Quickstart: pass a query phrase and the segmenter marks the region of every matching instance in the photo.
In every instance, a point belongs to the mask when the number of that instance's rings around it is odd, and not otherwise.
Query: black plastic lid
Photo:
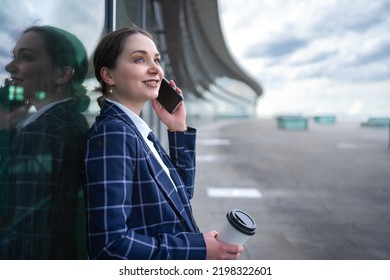
[[[233,209],[228,212],[226,216],[229,222],[234,228],[243,233],[247,235],[254,235],[256,231],[256,224],[254,220],[250,217],[250,215],[243,211],[239,209]]]

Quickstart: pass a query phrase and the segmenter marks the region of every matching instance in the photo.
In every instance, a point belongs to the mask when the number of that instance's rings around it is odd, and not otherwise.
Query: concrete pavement
[[[358,122],[336,122],[336,124],[318,124],[310,121],[308,130],[288,130],[278,129],[274,119],[249,119],[216,121],[198,125],[196,191],[192,202],[195,216],[202,231],[221,228],[226,212],[233,208],[239,208],[251,214],[257,222],[258,232],[246,244],[241,259],[256,259],[275,260],[296,259],[300,260],[313,259],[390,259],[390,168],[389,129],[362,128]]]

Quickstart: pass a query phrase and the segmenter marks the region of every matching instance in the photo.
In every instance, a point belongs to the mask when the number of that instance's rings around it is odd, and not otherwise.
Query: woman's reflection
[[[7,161],[2,170],[4,186],[0,189],[3,201],[7,201],[1,222],[0,257],[4,259],[76,259],[86,257],[84,246],[78,247],[79,241],[83,242],[84,220],[78,215],[84,211],[78,208],[80,190],[81,154],[84,136],[89,126],[82,112],[88,107],[89,101],[86,95],[86,90],[82,85],[88,69],[88,61],[84,45],[72,34],[52,26],[34,26],[24,31],[13,50],[14,59],[5,67],[10,74],[9,84],[23,96],[23,104],[32,104],[37,111],[27,115],[17,126],[16,134],[12,142]]]

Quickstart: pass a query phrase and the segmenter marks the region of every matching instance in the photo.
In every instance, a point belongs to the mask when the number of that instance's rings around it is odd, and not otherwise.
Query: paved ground
[[[290,131],[278,129],[275,120],[252,119],[220,121],[198,126],[198,142],[196,192],[193,201],[194,214],[202,231],[206,231],[219,228],[225,218],[225,214],[229,209],[238,208],[246,211],[253,216],[257,223],[258,231],[246,244],[246,250],[240,259],[260,259],[273,260],[296,259],[302,260],[311,259],[390,259],[390,166],[389,129],[361,128],[358,122],[338,122],[333,125],[310,123],[307,131]],[[236,188],[230,193],[234,197],[210,197],[210,189]],[[257,197],[240,197],[244,195],[257,195]]]

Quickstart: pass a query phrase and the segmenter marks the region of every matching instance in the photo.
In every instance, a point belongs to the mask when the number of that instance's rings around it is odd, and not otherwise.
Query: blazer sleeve
[[[169,151],[170,158],[175,167],[179,174],[184,184],[188,199],[192,199],[194,192],[195,177],[196,163],[196,129],[188,127],[188,130],[185,132],[178,132],[168,131]]]
[[[142,140],[127,126],[120,122],[110,122],[110,125],[101,125],[93,129],[86,142],[84,158],[85,170],[85,179],[84,190],[86,202],[87,238],[90,257],[94,259],[204,259],[206,254],[205,244],[203,234],[194,232],[178,232],[174,233],[164,232],[151,236],[144,234],[145,228],[136,230],[128,226],[128,220],[135,208],[143,206],[134,205],[134,196],[139,196],[135,192],[134,174],[136,165],[141,161],[145,160],[142,150]],[[142,196],[138,202],[142,204]]]

